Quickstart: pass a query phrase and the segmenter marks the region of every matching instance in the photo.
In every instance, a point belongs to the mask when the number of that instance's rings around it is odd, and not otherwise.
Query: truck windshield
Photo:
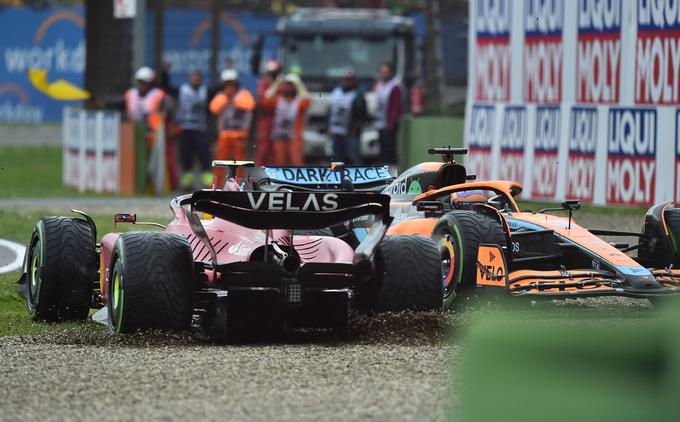
[[[287,41],[284,48],[284,66],[287,71],[298,72],[303,78],[340,78],[349,70],[353,71],[359,79],[371,79],[376,77],[379,63],[388,61],[395,62],[397,57],[396,39],[383,37],[349,36],[327,35],[298,36],[291,36]]]

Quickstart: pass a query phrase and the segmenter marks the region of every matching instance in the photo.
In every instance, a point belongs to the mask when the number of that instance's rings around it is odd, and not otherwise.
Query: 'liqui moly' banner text
[[[475,98],[480,101],[508,101],[510,93],[510,65],[511,57],[510,36],[511,2],[507,0],[482,0],[477,3],[475,15],[476,22],[474,73],[473,81],[475,89]]]
[[[492,176],[492,144],[495,134],[495,120],[496,112],[495,107],[487,105],[475,105],[472,109],[471,126],[468,147],[468,157],[466,164],[468,173],[475,174],[478,180],[489,180]]]
[[[522,181],[524,177],[524,164],[525,142],[527,133],[526,126],[526,108],[522,106],[506,107],[504,112],[500,138],[500,154],[499,179],[506,180]]]
[[[524,26],[525,30],[524,53],[524,101],[538,103],[559,103],[561,99],[563,62],[563,53],[562,36],[564,4],[562,0],[524,0]]]
[[[559,106],[544,106],[536,108],[536,114],[534,140],[534,149],[533,166],[531,167],[533,196],[537,198],[543,198],[548,199],[553,197],[556,192],[558,169],[558,151],[560,136],[560,110]]]
[[[589,202],[593,200],[594,194],[596,167],[596,155],[598,139],[598,112],[596,108],[572,107],[569,126],[569,147],[566,178],[567,182],[566,198],[578,198]]]
[[[680,209],[680,0],[510,0],[503,2],[488,0],[468,0],[470,5],[468,72],[474,82],[468,85],[464,142],[470,152],[465,162],[477,173],[499,179],[509,179],[524,185],[521,199],[556,202],[575,198],[598,205],[645,206],[673,200]],[[509,48],[507,78],[486,79],[508,81],[508,85],[481,84],[479,75],[490,75],[493,69],[506,69],[504,56],[498,55],[494,60],[504,66],[489,65],[489,48],[479,41],[499,36]],[[491,87],[496,89],[481,91],[480,87]]]
[[[680,104],[680,3],[675,0],[637,0],[637,35],[635,69],[635,102],[642,104]]]
[[[608,203],[633,205],[638,204],[648,204],[653,200],[655,185],[656,161],[656,141],[657,131],[656,124],[657,112],[653,109],[625,108],[613,108],[609,110],[608,125],[607,148],[608,152],[606,178],[606,195]]]
[[[576,101],[582,103],[617,103],[619,99],[619,93],[621,58],[621,0],[578,0],[578,23],[576,73]]]

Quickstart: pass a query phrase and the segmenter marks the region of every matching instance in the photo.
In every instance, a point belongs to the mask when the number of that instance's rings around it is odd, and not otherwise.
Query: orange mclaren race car
[[[453,156],[467,153],[463,148],[434,148],[428,152],[445,157],[443,162],[427,162],[412,167],[399,176],[390,180],[384,168],[382,186],[377,181],[355,180],[356,173],[374,174],[366,170],[341,168],[338,176],[327,176],[326,185],[299,181],[295,177],[277,181],[275,177],[260,179],[260,185],[310,189],[336,183],[336,188],[380,191],[391,196],[391,214],[393,220],[387,234],[420,234],[432,237],[438,244],[443,269],[444,304],[449,307],[458,292],[478,287],[503,290],[513,296],[536,298],[565,298],[612,295],[646,298],[654,298],[680,294],[680,268],[680,244],[680,209],[673,208],[671,203],[658,204],[648,210],[641,233],[587,229],[580,226],[573,220],[573,212],[580,208],[580,200],[564,201],[559,208],[543,209],[537,212],[521,211],[513,198],[522,192],[522,185],[511,181],[474,181],[475,177],[467,174],[464,166],[454,161]],[[345,233],[334,227],[335,234],[359,241],[366,235],[366,229],[361,227],[361,220],[347,225],[352,230]],[[638,244],[611,243],[598,236],[631,236],[639,239]],[[276,174],[283,177],[282,169],[275,169]]]

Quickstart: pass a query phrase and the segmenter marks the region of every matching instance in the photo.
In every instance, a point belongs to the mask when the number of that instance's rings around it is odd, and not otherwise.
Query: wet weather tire
[[[423,236],[400,235],[384,236],[379,245],[376,260],[377,278],[372,284],[374,289],[374,310],[379,312],[386,311],[396,312],[410,309],[418,311],[437,310],[442,309],[442,289],[440,263],[436,246],[432,240]]]
[[[141,329],[189,329],[191,322],[193,306],[194,274],[192,252],[186,239],[178,235],[161,232],[135,232],[122,234],[117,240],[112,254],[107,303],[110,329],[116,333],[129,333]]]
[[[508,242],[504,229],[499,220],[487,214],[468,210],[456,210],[443,215],[433,229],[432,237],[437,244],[440,256],[442,271],[444,291],[444,307],[451,306],[456,296],[467,290],[471,290],[476,287],[477,257],[480,242],[498,245],[507,250]]]
[[[34,319],[52,322],[66,320],[83,320],[87,318],[92,301],[93,287],[98,278],[98,260],[93,232],[87,222],[81,219],[66,217],[48,217],[37,221],[28,250],[26,284],[24,288],[28,310]]]

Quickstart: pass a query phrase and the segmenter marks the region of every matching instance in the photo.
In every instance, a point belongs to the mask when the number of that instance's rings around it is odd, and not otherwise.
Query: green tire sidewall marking
[[[115,333],[120,333],[122,325],[124,302],[124,275],[116,273],[114,278],[119,276],[119,305],[117,309],[113,307],[113,298],[109,297],[109,302],[111,302],[112,314],[117,310],[117,315],[115,315],[114,326]],[[124,266],[124,252],[122,234],[117,240],[114,249],[118,251],[117,259],[113,267],[113,271],[115,274],[115,268],[120,262],[121,273]],[[109,280],[109,284],[113,282],[113,280]]]
[[[464,251],[462,240],[462,237],[459,229],[457,225],[455,225],[454,228],[455,233],[457,238],[458,244],[459,245],[458,250],[460,258],[459,259],[459,267],[460,269],[458,273],[457,281],[458,285],[460,285],[462,278],[463,271]]]

